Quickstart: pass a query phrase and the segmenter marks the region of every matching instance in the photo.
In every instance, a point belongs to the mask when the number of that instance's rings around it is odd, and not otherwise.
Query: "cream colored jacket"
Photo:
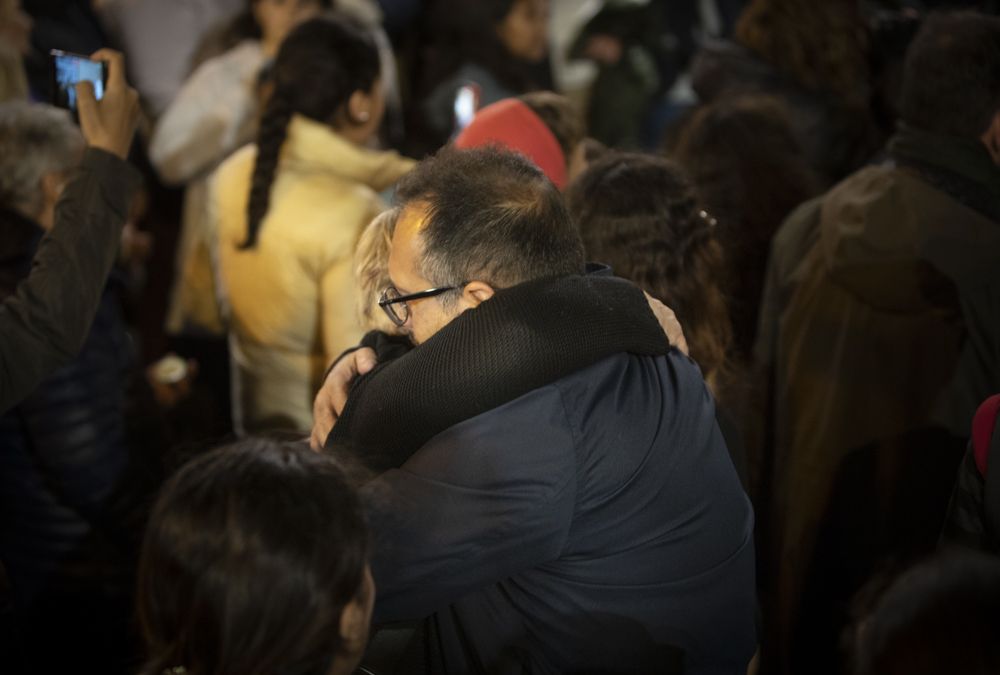
[[[312,399],[331,360],[358,341],[362,332],[356,313],[355,285],[352,272],[352,256],[360,230],[384,207],[378,195],[412,167],[414,162],[391,152],[378,152],[361,148],[340,137],[327,126],[296,116],[291,122],[272,186],[270,207],[262,223],[255,249],[238,250],[247,233],[246,209],[256,154],[255,145],[244,147],[218,168],[211,187],[210,212],[218,227],[221,286],[227,302],[233,373],[234,423],[239,434],[278,429],[308,432],[312,424]]]

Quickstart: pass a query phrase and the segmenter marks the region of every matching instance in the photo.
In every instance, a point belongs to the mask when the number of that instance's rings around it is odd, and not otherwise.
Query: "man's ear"
[[[1000,111],[997,111],[986,131],[981,138],[996,165],[1000,165]]]
[[[478,281],[473,281],[466,284],[463,290],[461,300],[466,309],[478,307],[478,305],[493,297],[495,291],[492,286],[484,282]]]

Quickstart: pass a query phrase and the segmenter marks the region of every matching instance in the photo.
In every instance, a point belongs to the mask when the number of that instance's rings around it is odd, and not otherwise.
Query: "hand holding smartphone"
[[[87,57],[54,51],[51,56],[53,103],[73,111],[78,118],[84,136],[90,146],[104,150],[124,159],[129,151],[141,111],[137,92],[129,86],[125,78],[125,67],[123,55],[115,50],[102,49]]]
[[[85,81],[90,82],[93,87],[95,98],[100,101],[103,97],[108,75],[108,66],[106,61],[92,60],[86,56],[55,50],[50,51],[51,101],[54,105],[70,110],[76,114],[78,110],[76,84]]]

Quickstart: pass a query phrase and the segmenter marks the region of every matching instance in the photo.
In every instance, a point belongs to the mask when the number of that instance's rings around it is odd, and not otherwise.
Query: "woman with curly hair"
[[[726,256],[726,274],[735,344],[734,356],[744,362],[749,362],[753,348],[770,244],[774,233],[793,209],[820,192],[820,180],[811,169],[795,136],[785,107],[779,100],[763,96],[742,96],[722,99],[696,110],[684,127],[676,145],[667,154],[685,168],[703,205],[719,220],[718,237]]]
[[[828,184],[832,184],[863,164],[877,149],[878,141],[870,109],[871,90],[868,60],[869,44],[868,32],[858,0],[831,0],[824,2],[805,0],[752,0],[742,14],[735,28],[735,42],[718,41],[707,44],[696,58],[693,68],[693,86],[701,101],[707,103],[732,95],[754,93],[771,95],[783,101],[789,109],[794,133],[810,164]]]
[[[570,211],[580,229],[588,260],[609,264],[616,275],[629,280],[674,310],[684,329],[692,357],[701,367],[707,383],[714,388],[725,372],[732,332],[721,282],[724,277],[723,253],[716,236],[716,222],[698,203],[691,185],[678,165],[668,160],[641,154],[615,153],[594,162],[571,186],[567,195]]]
[[[609,265],[616,275],[629,280],[674,310],[687,338],[691,358],[699,364],[709,389],[724,401],[718,419],[742,483],[747,486],[747,462],[743,445],[725,399],[731,376],[729,365],[732,331],[723,284],[725,273],[723,249],[717,238],[717,220],[701,207],[680,165],[662,158],[636,153],[610,153],[590,165],[570,187],[567,194],[569,209],[581,232],[587,259]]]
[[[297,27],[280,47],[274,66],[274,90],[262,117],[257,143],[240,151],[220,167],[214,180],[212,206],[218,223],[221,278],[230,308],[230,339],[234,379],[234,420],[238,433],[269,430],[308,431],[312,425],[312,399],[328,363],[362,336],[356,314],[352,256],[361,230],[384,207],[378,195],[412,167],[413,162],[394,153],[374,151],[366,147],[378,131],[385,106],[379,81],[379,56],[369,31],[343,16],[313,19]]]

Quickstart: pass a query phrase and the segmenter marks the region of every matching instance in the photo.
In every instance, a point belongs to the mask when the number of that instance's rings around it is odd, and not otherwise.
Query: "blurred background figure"
[[[996,433],[997,422],[1000,417],[1000,395],[993,395],[980,405],[973,420],[972,433],[968,449],[961,465],[949,507],[948,515],[942,537],[942,544],[949,547],[963,547],[996,555],[1000,554],[1000,434]]]
[[[357,293],[353,282],[352,257],[361,231],[384,207],[378,193],[390,186],[414,164],[393,152],[370,151],[366,146],[378,132],[384,111],[378,50],[366,29],[349,18],[338,16],[307,21],[292,32],[279,51],[274,68],[274,89],[263,115],[257,142],[225,161],[214,178],[211,212],[218,219],[211,229],[218,232],[221,279],[231,308],[230,341],[234,372],[234,420],[238,433],[280,429],[307,432],[312,423],[312,398],[329,363],[362,336],[355,312]]]
[[[245,0],[177,0],[167,3],[157,0],[100,0],[93,3],[106,31],[129,55],[130,75],[142,98],[146,111],[154,121],[162,114],[178,93],[195,64],[196,52],[208,32],[229,21],[246,6]]]
[[[792,130],[789,113],[779,100],[759,95],[725,97],[696,109],[676,132],[680,135],[666,153],[684,167],[702,204],[719,223],[715,233],[724,253],[725,263],[722,273],[733,334],[727,390],[721,394],[746,446],[750,470],[750,492],[756,506],[762,504],[761,475],[766,473],[770,440],[764,437],[762,393],[766,388],[753,366],[753,351],[772,237],[786,217],[800,204],[819,193],[821,181],[811,169]]]
[[[570,180],[582,170],[585,164],[582,144],[585,137],[585,128],[582,118],[568,99],[553,93],[540,91],[523,95],[515,99],[505,99],[480,110],[471,122],[455,139],[455,147],[468,148],[496,145],[518,152],[532,160],[560,190],[564,189]]]
[[[974,13],[929,16],[910,46],[903,75],[899,125],[888,146],[889,160],[853,173],[818,200],[810,201],[792,213],[773,238],[756,355],[773,385],[772,394],[760,397],[774,407],[767,419],[774,431],[769,471],[762,489],[771,501],[759,520],[765,541],[761,566],[778,632],[768,642],[779,650],[788,645],[786,668],[834,673],[838,666],[838,634],[847,623],[850,598],[875,570],[911,561],[936,547],[977,406],[1000,387],[1000,363],[992,346],[999,340],[996,268],[1000,260],[1000,19]]]
[[[134,356],[121,307],[123,279],[116,273],[108,282],[81,354],[41,383],[31,394],[0,417],[0,556],[10,584],[11,624],[16,632],[0,656],[5,668],[25,668],[54,673],[71,666],[125,673],[129,664],[128,623],[132,581],[122,519],[113,504],[131,459],[127,441],[127,395]],[[0,295],[6,299],[29,273],[40,239],[54,225],[56,204],[68,179],[82,158],[85,140],[67,112],[41,103],[11,102],[0,105]],[[53,640],[62,648],[52,650]]]
[[[930,559],[903,573],[882,592],[855,625],[852,637],[853,648],[851,673],[858,675],[947,675],[954,673],[978,675],[1000,672],[1000,643],[995,639],[1000,632],[1000,561],[996,557],[966,553]]]
[[[212,223],[207,213],[208,176],[227,156],[254,139],[266,92],[268,67],[285,35],[297,24],[331,6],[330,0],[244,0],[215,22],[192,28],[191,34],[172,51],[188,51],[180,87],[165,103],[149,137],[148,154],[157,181],[183,188],[183,204],[177,214],[176,191],[159,191],[153,218],[160,223],[158,240],[165,249],[157,255],[159,277],[155,278],[149,296],[157,308],[147,320],[156,336],[166,333],[167,339],[149,347],[154,353],[166,348],[197,359],[205,367],[199,390],[216,400],[216,435],[224,434],[231,427],[229,390],[230,381],[222,302],[218,290],[218,267]],[[162,10],[124,5],[107,9],[122,16],[122,39],[136,44],[143,55],[140,68],[151,61],[165,69],[152,48],[162,37],[149,37],[150,32],[161,34],[160,22],[151,20]],[[219,13],[221,7],[214,5],[210,8],[192,6],[177,12],[171,22]],[[146,104],[155,113],[155,98]],[[143,22],[142,14],[155,14]]]
[[[871,91],[868,63],[869,38],[860,2],[856,0],[839,0],[817,3],[806,0],[752,0],[738,19],[733,41],[708,42],[694,59],[692,84],[700,102],[712,102],[723,96],[751,93],[767,94],[781,99],[790,110],[794,134],[812,168],[827,187],[863,164],[878,148],[869,106]]]
[[[28,85],[23,59],[30,54],[30,39],[33,23],[31,17],[21,9],[20,0],[0,0],[0,103],[10,100],[24,100],[28,98]]]
[[[260,73],[265,63],[274,57],[284,37],[297,24],[330,6],[329,0],[249,0],[245,11],[234,18],[227,27],[224,42],[236,43],[221,54],[204,62],[193,72],[158,122],[149,147],[151,161],[166,183],[187,185],[181,235],[178,246],[174,291],[167,320],[167,331],[173,334],[197,333],[222,334],[223,328],[210,243],[214,236],[206,221],[207,175],[231,153],[253,140],[256,133],[261,100]]]
[[[460,0],[438,0],[428,14],[428,45],[422,55],[423,69],[415,100],[414,112],[419,114],[415,129],[430,142],[428,149],[439,147],[455,132],[455,100],[461,86],[469,86],[475,89],[477,104],[481,107],[534,90],[552,88],[552,79],[548,64],[549,32],[549,0],[487,0],[471,3]]]
[[[676,145],[666,153],[685,168],[702,203],[719,222],[717,236],[725,251],[729,305],[734,331],[735,356],[743,363],[749,361],[755,339],[758,311],[771,237],[792,209],[819,193],[819,180],[812,171],[792,131],[790,116],[779,100],[761,96],[724,98],[696,110],[683,127]]]
[[[25,60],[31,96],[35,101],[48,101],[50,94],[50,81],[48,57],[50,50],[55,49],[86,55],[108,46],[107,36],[95,12],[93,0],[20,0],[22,8],[31,18],[31,48]]]
[[[595,138],[605,144],[618,147],[652,149],[658,144],[663,127],[694,102],[688,74],[691,58],[704,39],[728,36],[745,0],[610,0],[603,3],[595,15],[583,26],[570,49],[570,58],[591,60],[599,68],[588,97],[588,123]]]

